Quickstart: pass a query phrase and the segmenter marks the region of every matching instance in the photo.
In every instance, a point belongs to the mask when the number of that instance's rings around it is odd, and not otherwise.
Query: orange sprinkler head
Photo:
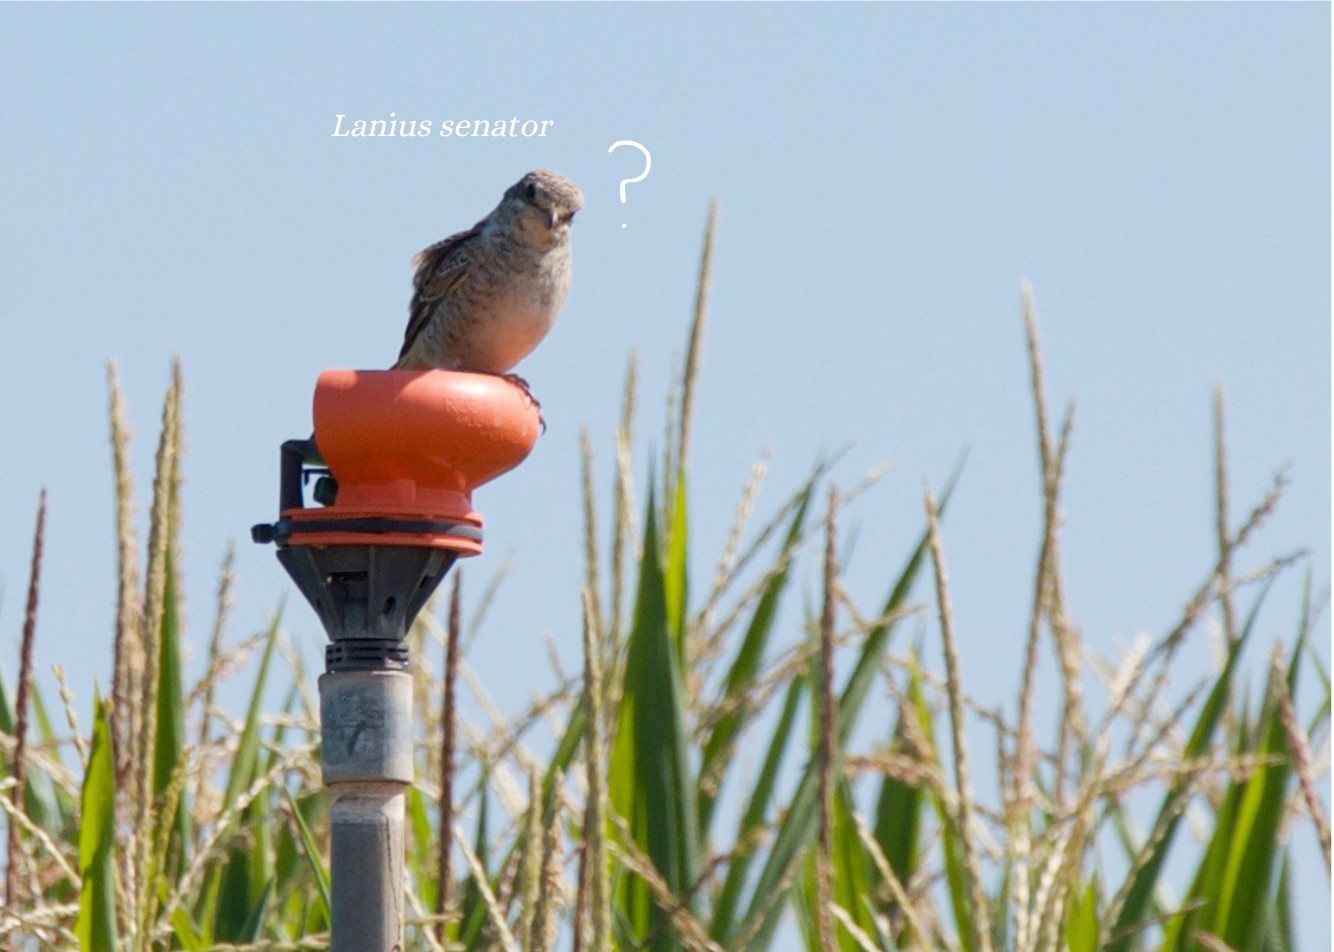
[[[332,544],[349,543],[426,546],[450,549],[463,556],[481,552],[481,518],[471,507],[471,490],[517,466],[532,450],[540,431],[540,416],[532,399],[519,386],[495,375],[444,371],[377,371],[327,370],[320,375],[314,398],[315,443],[338,488],[332,504],[323,509],[295,509],[282,512],[293,523],[289,544]],[[376,525],[372,534],[359,532],[359,525]]]
[[[466,497],[475,488],[516,467],[529,454],[539,436],[540,418],[533,400],[517,385],[495,375],[444,371],[376,371],[326,370],[319,376],[314,399],[315,438],[322,455],[340,485],[338,505],[385,509],[454,504],[448,497]]]
[[[333,641],[352,651],[364,639],[397,641],[456,558],[482,552],[482,519],[471,507],[472,490],[517,466],[530,453],[540,433],[541,419],[535,402],[519,385],[496,375],[447,371],[377,371],[331,370],[321,373],[314,395],[315,440],[293,440],[283,444],[279,522],[253,527],[254,541],[277,543],[279,558],[319,614]],[[311,476],[320,476],[313,493],[322,506],[306,506],[303,489]],[[361,665],[361,655],[345,657],[336,656],[341,668]],[[374,664],[384,664],[383,645],[376,645]]]

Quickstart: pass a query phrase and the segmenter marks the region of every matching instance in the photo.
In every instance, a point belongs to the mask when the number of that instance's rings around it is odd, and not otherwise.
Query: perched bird
[[[572,181],[552,171],[540,170],[528,173],[506,191],[497,207],[469,230],[452,235],[422,251],[415,259],[414,291],[404,341],[394,369],[448,369],[505,375],[528,390],[526,382],[509,372],[540,343],[552,327],[569,291],[572,267],[570,234],[572,219],[583,203],[583,194]]]
[[[521,387],[540,412],[540,406],[525,380],[509,372],[542,341],[552,327],[569,291],[572,269],[570,234],[573,217],[583,206],[583,193],[572,181],[548,169],[529,172],[506,191],[497,207],[469,230],[456,233],[426,248],[415,257],[414,293],[409,308],[409,319],[398,359],[391,369],[418,370],[443,369],[503,375]],[[314,500],[330,506],[336,497],[338,483],[328,474],[317,483]],[[308,443],[311,460],[321,457],[313,433]]]

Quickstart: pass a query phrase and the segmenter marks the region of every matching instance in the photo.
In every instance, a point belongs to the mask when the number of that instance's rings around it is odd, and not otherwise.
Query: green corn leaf
[[[180,623],[178,585],[174,549],[169,545],[166,554],[163,614],[160,635],[159,673],[153,779],[155,797],[163,797],[182,761],[185,743],[185,719],[180,656]],[[185,861],[184,848],[191,842],[188,807],[182,795],[172,816],[158,816],[159,828],[170,827],[170,832],[166,856],[169,867],[161,872],[170,880]]]
[[[30,762],[25,783],[25,812],[44,829],[73,841],[76,836],[77,803],[63,785],[56,783],[44,772],[33,769]],[[54,730],[39,684],[34,680],[30,685],[31,707],[41,744],[54,751],[60,743]]]
[[[1324,668],[1320,659],[1313,646],[1308,643],[1307,648],[1308,665],[1316,672],[1317,678],[1320,682],[1321,696],[1320,702],[1310,724],[1307,728],[1308,736],[1316,734],[1324,723],[1328,721],[1331,713],[1331,683],[1329,673]]]
[[[681,707],[681,675],[677,648],[671,627],[659,542],[654,495],[651,487],[646,512],[639,587],[630,630],[618,726],[610,758],[609,798],[613,808],[625,819],[639,848],[651,859],[675,895],[689,908],[694,904],[689,892],[697,876],[695,792],[687,761],[688,736]],[[616,899],[636,933],[653,952],[675,952],[681,947],[667,916],[653,901],[646,884],[637,877],[624,878]]]
[[[808,684],[806,678],[795,678],[790,682],[779,719],[772,736],[763,765],[741,820],[737,837],[738,842],[747,840],[761,827],[772,801],[778,773],[789,744],[789,739],[803,693]],[[729,865],[723,886],[715,900],[709,934],[715,938],[732,934],[736,912],[756,852],[753,848],[735,857]]]
[[[802,493],[776,564],[782,566],[767,582],[757,603],[744,637],[724,682],[723,700],[733,700],[746,696],[759,674],[774,625],[782,593],[786,590],[792,552],[800,537],[813,489],[813,478]],[[745,705],[739,704],[717,720],[704,743],[700,777],[707,779],[699,785],[698,801],[699,829],[702,840],[707,837],[723,776],[725,764],[729,762],[737,740],[752,717],[752,713]]]
[[[1287,737],[1279,718],[1276,697],[1267,692],[1258,732],[1259,754],[1279,756],[1282,760],[1262,767],[1246,781],[1234,828],[1216,830],[1215,836],[1226,835],[1230,841],[1227,864],[1218,901],[1216,923],[1223,928],[1215,933],[1235,949],[1244,950],[1255,948],[1270,900],[1271,889],[1282,854],[1278,842],[1279,828],[1287,799],[1292,770]],[[1296,654],[1289,671],[1296,673]]]
[[[267,836],[267,798],[261,795],[242,811],[240,820],[257,839],[248,849],[233,851],[225,864],[212,866],[206,875],[196,916],[205,939],[211,943],[215,940],[239,942],[246,923],[251,919],[272,875]],[[231,767],[221,804],[223,810],[229,809],[258,777],[260,768],[260,718],[264,690],[277,639],[279,621],[276,616],[268,629],[266,643],[250,700],[247,716]]]
[[[1308,736],[1315,736],[1328,720],[1331,712],[1331,683],[1330,676],[1309,637],[1313,607],[1311,588],[1313,583],[1309,566],[1304,578],[1302,598],[1302,609],[1298,627],[1297,644],[1306,657],[1308,665],[1313,671],[1319,683],[1320,699],[1315,713],[1307,729]],[[1289,692],[1294,692],[1297,665],[1294,662],[1289,677]]]
[[[79,911],[75,930],[82,952],[114,952],[117,948],[113,853],[115,780],[108,719],[105,705],[99,696],[95,696],[93,739],[81,795],[81,820],[79,830],[79,865],[82,882],[79,899]]]
[[[686,475],[683,469],[678,474],[671,513],[671,525],[666,527],[668,532],[662,581],[667,615],[676,646],[678,665],[683,671],[687,661],[685,653],[686,649],[685,622],[688,593],[688,533]]]
[[[1277,843],[1277,832],[1292,768],[1286,760],[1287,746],[1272,692],[1266,690],[1259,721],[1253,729],[1243,707],[1232,748],[1235,755],[1284,756],[1283,762],[1260,767],[1252,776],[1229,784],[1215,813],[1213,834],[1187,897],[1189,910],[1177,918],[1165,929],[1163,950],[1185,950],[1197,948],[1193,933],[1198,929],[1214,934],[1232,948],[1247,952],[1262,945],[1263,929],[1270,903],[1270,887],[1282,856]],[[1249,632],[1268,586],[1262,591],[1238,642]],[[1295,673],[1301,637],[1288,675]]]
[[[33,682],[30,686],[30,695],[32,707],[33,719],[40,741],[44,745],[54,745],[57,741],[56,734],[48,711],[37,684]]]
[[[304,904],[304,918],[292,920],[300,923],[300,930],[294,938],[304,935],[309,935],[321,932],[327,932],[330,927],[329,915],[323,905],[317,901],[311,901]]]
[[[303,859],[304,852],[297,842],[300,834],[293,831],[291,824],[279,823],[276,828],[273,844],[273,873],[275,880],[275,893],[286,898],[282,900],[277,914],[286,922],[296,922],[297,919],[287,916],[288,911],[292,909],[292,917],[302,906],[294,906],[290,890],[295,887],[302,888],[306,885],[305,876],[308,868]],[[294,678],[281,709],[284,715],[292,716],[299,698],[299,684]],[[286,725],[280,724],[274,729],[273,744],[274,750],[269,753],[268,767],[272,767],[277,759],[276,749],[281,749],[286,732]],[[294,810],[296,806],[289,795],[288,799]],[[284,786],[282,793],[289,793]]]
[[[249,917],[244,924],[240,932],[240,943],[254,944],[260,936],[268,904],[274,887],[274,881],[271,877],[265,883],[252,909]]]
[[[74,826],[72,819],[76,814],[76,805],[70,795],[60,786],[52,784],[46,774],[34,769],[31,763],[26,773],[24,799],[24,810],[37,827],[50,832],[71,836]],[[30,686],[30,698],[42,744],[53,744],[53,733],[42,700],[39,685],[34,681]],[[15,732],[14,710],[6,695],[2,677],[0,680],[0,731],[12,736]],[[0,754],[0,767],[6,775],[13,772],[12,759],[6,754]]]
[[[407,829],[411,833],[405,846],[405,862],[413,872],[422,901],[426,908],[434,909],[440,885],[437,880],[438,874],[438,856],[431,853],[432,839],[429,816],[426,807],[425,799],[417,787],[408,786],[405,798]]]
[[[584,700],[581,695],[575,702],[556,749],[549,762],[543,776],[541,793],[544,803],[549,802],[557,774],[567,773],[575,755],[580,749],[585,729],[585,711]],[[467,947],[472,948],[465,939],[474,940],[486,919],[486,909],[480,906],[461,915],[460,940]],[[524,848],[524,834],[521,828],[512,840],[499,867],[506,868],[516,853]],[[486,853],[479,835],[477,854],[485,863]],[[483,807],[485,811],[485,775],[482,783]],[[474,900],[480,905],[482,897],[477,893]],[[476,888],[470,879],[471,889]]]
[[[274,859],[273,863],[275,891],[279,899],[273,914],[275,921],[290,924],[298,921],[295,917],[297,911],[304,908],[304,904],[294,903],[294,893],[307,891],[311,884],[309,867],[305,859],[304,849],[299,845],[299,833],[293,829],[293,824],[278,822],[273,839]]]
[[[197,900],[193,920],[198,925],[198,932],[201,942],[207,947],[214,944],[214,927],[218,918],[217,913],[221,888],[222,878],[216,865],[205,878],[203,887]]]
[[[187,910],[178,907],[171,916],[171,920],[175,936],[177,941],[185,952],[203,952],[207,947],[194,924]]]
[[[873,834],[891,869],[901,883],[910,882],[917,869],[921,822],[926,800],[921,786],[909,784],[895,777],[886,775],[881,783],[874,819]],[[890,747],[891,752],[906,749],[904,711],[899,710]],[[909,684],[910,696],[920,693],[920,683],[914,673]],[[880,910],[889,915],[897,905],[888,899]],[[883,885],[877,872],[874,876],[876,893],[880,891]]]
[[[857,832],[854,819],[855,805],[851,786],[845,778],[836,784],[831,821],[831,857],[834,870],[833,896],[835,902],[845,910],[859,929],[866,935],[873,935],[877,927],[863,898],[870,894],[872,878],[871,862]],[[861,952],[861,947],[841,923],[835,925],[841,952]]]
[[[802,865],[802,873],[797,884],[792,891],[791,909],[801,937],[801,948],[809,952],[825,952],[821,947],[816,910],[817,896],[815,857],[813,852],[806,856]]]
[[[290,826],[282,822],[274,827],[269,821],[269,800],[265,799],[260,808],[248,812],[247,820],[263,823],[255,840],[256,859],[265,864],[259,875],[273,878],[273,892],[280,893],[303,871],[305,864],[301,863]],[[277,724],[273,731],[272,745],[265,757],[264,772],[270,771],[282,759],[280,754],[287,732],[287,724]],[[300,697],[300,686],[294,678],[288,688],[280,708],[284,715],[291,716]],[[287,795],[287,788],[279,787],[280,791]]]
[[[1123,805],[1118,801],[1109,805],[1108,812],[1113,833],[1128,862],[1133,862],[1144,848],[1144,837],[1137,832]],[[1175,909],[1180,903],[1171,895],[1161,880],[1153,886],[1153,893],[1145,906],[1145,918],[1151,920],[1161,915],[1162,910]]]
[[[973,952],[976,933],[964,866],[964,850],[956,815],[933,787],[930,796],[939,823],[946,886],[959,943],[964,952]],[[909,699],[913,705],[924,742],[931,751],[938,751],[931,757],[938,763],[942,762],[935,739],[930,707],[922,690],[915,654],[911,663]]]
[[[1293,935],[1292,909],[1290,887],[1290,870],[1291,866],[1290,855],[1285,850],[1279,873],[1279,878],[1273,906],[1271,938],[1267,945],[1266,952],[1293,952],[1296,948]]]
[[[465,949],[484,948],[484,928],[488,914],[480,888],[475,877],[470,873],[463,888],[460,906],[460,922],[456,939]],[[474,848],[484,870],[488,868],[489,835],[488,830],[489,796],[488,771],[484,763],[478,781],[478,793],[479,809]],[[452,835],[451,831],[442,831],[442,835]]]
[[[1207,846],[1187,895],[1189,900],[1180,914],[1172,918],[1164,931],[1163,950],[1187,950],[1196,948],[1192,935],[1195,930],[1202,928],[1211,931],[1216,928],[1216,899],[1220,892],[1226,868],[1229,845],[1227,836],[1214,835]],[[1227,787],[1214,814],[1214,831],[1230,830],[1236,822],[1243,791],[1242,784],[1232,783]],[[1233,752],[1239,755],[1244,753],[1250,731],[1247,718],[1243,711],[1237,733],[1237,749]],[[1201,899],[1208,905],[1199,905]]]
[[[1149,858],[1142,864],[1132,864],[1133,878],[1125,903],[1110,931],[1113,938],[1107,952],[1131,952],[1132,945],[1147,919],[1153,892],[1158,882],[1180,820],[1179,801],[1189,793],[1189,781],[1184,778],[1171,783],[1158,812],[1158,818],[1172,817],[1164,821],[1164,833],[1154,844]],[[1208,751],[1227,703],[1240,654],[1253,629],[1260,608],[1273,582],[1272,577],[1259,594],[1242,630],[1229,648],[1223,669],[1211,690],[1198,716],[1182,755],[1183,759],[1200,757]],[[1188,915],[1178,918],[1166,931],[1169,940],[1164,943],[1164,949],[1177,947],[1171,937],[1182,930],[1193,917]],[[1207,877],[1216,860],[1207,856],[1198,876]]]
[[[262,710],[263,694],[271,661],[277,641],[279,620],[275,618],[268,629],[265,648],[249,703],[246,719],[225,790],[222,805],[225,809],[235,802],[248,788],[255,778],[258,767],[260,748],[260,717]]]
[[[728,949],[739,935],[752,935],[747,947],[752,952],[769,949],[784,904],[781,900],[781,885],[792,865],[809,844],[816,831],[817,766],[812,759],[805,769],[786,815],[781,823],[766,862],[755,884],[744,916],[729,933],[715,937]],[[857,662],[840,695],[837,734],[840,747],[846,745],[862,709],[862,705],[879,670],[891,635],[897,626],[892,614],[903,607],[925,557],[928,539],[924,532],[894,584],[881,614],[891,619],[876,626],[868,633]],[[956,483],[959,471],[957,467],[942,492],[940,507],[942,514]]]
[[[1098,902],[1096,880],[1090,879],[1083,891],[1072,889],[1065,924],[1065,940],[1069,952],[1096,952],[1099,935],[1098,920]]]
[[[319,847],[311,832],[300,807],[289,791],[284,790],[298,831],[305,858],[309,866],[310,871],[318,889],[322,915],[327,920],[329,915],[330,901],[330,876],[324,865]]]
[[[999,887],[991,908],[998,911],[991,919],[992,949],[1008,949],[1010,945],[1009,932],[1010,918],[1004,911],[1010,909],[1010,894],[1012,879],[1012,872],[1011,863],[1007,860],[1003,865]]]

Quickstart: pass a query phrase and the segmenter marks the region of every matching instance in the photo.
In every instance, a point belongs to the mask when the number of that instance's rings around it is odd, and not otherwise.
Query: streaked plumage
[[[416,272],[409,320],[395,369],[447,369],[506,374],[541,342],[553,325],[567,295],[571,280],[570,222],[583,203],[582,193],[574,183],[553,171],[532,171],[510,187],[492,212],[468,230],[450,236],[422,251],[415,259]]]

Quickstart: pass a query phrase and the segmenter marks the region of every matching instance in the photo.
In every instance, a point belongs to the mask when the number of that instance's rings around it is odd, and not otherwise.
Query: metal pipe
[[[339,783],[331,786],[331,951],[336,952],[397,952],[403,948],[404,896],[403,878],[405,794],[406,784]]]
[[[331,854],[331,952],[401,952],[404,940],[404,884],[403,880],[405,792],[412,779],[412,676],[400,671],[359,670],[327,673],[319,678],[323,738],[321,752],[323,779],[330,792]]]

